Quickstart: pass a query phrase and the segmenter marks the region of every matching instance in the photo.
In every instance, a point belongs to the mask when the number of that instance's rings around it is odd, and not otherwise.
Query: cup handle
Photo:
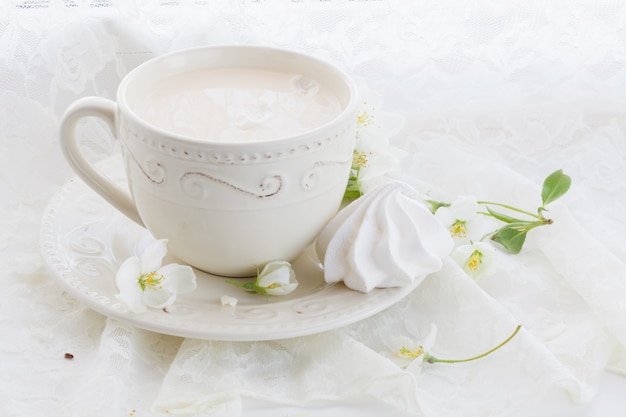
[[[60,143],[64,156],[77,175],[89,186],[109,203],[129,218],[145,228],[144,224],[129,193],[120,189],[108,178],[93,167],[85,158],[80,148],[76,134],[76,125],[84,117],[96,117],[106,122],[113,135],[116,136],[116,121],[117,105],[114,101],[97,97],[86,97],[77,100],[65,111],[60,123]]]

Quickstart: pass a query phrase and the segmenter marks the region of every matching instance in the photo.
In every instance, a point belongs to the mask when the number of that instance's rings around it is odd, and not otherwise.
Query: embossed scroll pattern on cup
[[[127,140],[136,140],[162,155],[168,157],[185,160],[194,160],[200,163],[232,165],[254,164],[283,159],[318,150],[337,141],[350,127],[346,126],[341,132],[323,139],[315,139],[274,151],[249,153],[240,151],[236,153],[227,151],[220,152],[214,151],[209,152],[192,146],[182,147],[177,144],[169,144],[167,138],[158,141],[153,137],[143,135],[130,127],[121,115],[120,120],[121,127]],[[185,171],[178,180],[180,188],[185,195],[194,199],[202,199],[210,197],[209,187],[216,185],[221,186],[244,195],[254,198],[263,199],[273,197],[280,193],[285,182],[284,174],[267,174],[256,184],[239,184],[234,180],[200,170]],[[164,161],[151,158],[147,158],[141,163],[133,153],[127,149],[127,155],[137,166],[147,180],[156,185],[164,184],[167,180],[167,169]],[[350,161],[346,160],[323,160],[314,162],[311,168],[302,177],[299,182],[303,191],[311,191],[315,189],[320,172],[326,167],[333,166],[344,166]]]

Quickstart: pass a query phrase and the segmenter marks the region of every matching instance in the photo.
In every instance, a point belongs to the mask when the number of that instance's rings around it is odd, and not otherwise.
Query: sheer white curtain
[[[567,391],[575,402],[593,399],[599,374],[606,367],[626,374],[626,250],[622,242],[626,230],[626,8],[621,1],[539,1],[265,0],[126,1],[106,0],[25,0],[0,3],[0,280],[4,300],[0,303],[0,414],[15,416],[52,415],[149,415],[166,412],[193,415],[240,415],[242,397],[288,404],[367,397],[398,410],[429,416],[493,416],[531,403],[550,389]],[[493,277],[477,283],[467,279],[451,264],[420,286],[410,297],[382,314],[343,329],[319,335],[274,342],[235,343],[188,340],[146,332],[106,318],[84,307],[59,289],[41,260],[38,231],[45,204],[72,174],[58,149],[58,121],[65,108],[78,97],[93,95],[114,98],[118,83],[129,70],[153,56],[190,46],[231,43],[269,45],[297,50],[330,60],[351,74],[378,111],[402,114],[406,123],[393,142],[409,152],[397,175],[425,191],[439,190],[451,196],[473,194],[534,207],[542,178],[560,167],[574,178],[574,189],[552,214],[562,220],[529,241],[527,250]],[[435,322],[439,330],[435,348],[440,356],[458,357],[475,348],[494,346],[520,321],[525,329],[503,353],[483,362],[447,367],[424,367],[420,373],[404,372],[385,357],[388,340],[401,334],[420,340]],[[100,159],[116,151],[106,128],[92,121],[83,126],[91,158]]]

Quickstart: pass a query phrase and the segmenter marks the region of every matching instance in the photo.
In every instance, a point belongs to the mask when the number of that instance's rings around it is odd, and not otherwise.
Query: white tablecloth
[[[626,8],[618,1],[435,2],[330,0],[142,1],[14,0],[0,4],[0,279],[3,297],[0,307],[0,414],[10,416],[83,416],[216,415],[223,416],[328,415],[511,416],[615,416],[623,410],[626,367],[626,221]],[[41,221],[47,203],[73,175],[59,149],[58,122],[65,108],[79,97],[93,95],[112,98],[122,77],[138,64],[161,53],[192,46],[230,43],[268,45],[292,49],[330,60],[354,77],[380,120],[381,129],[396,130],[383,115],[401,115],[405,125],[390,141],[407,153],[394,175],[421,189],[450,197],[473,195],[531,208],[537,205],[543,177],[560,168],[573,178],[572,189],[549,209],[554,224],[531,233],[521,254],[505,258],[496,274],[474,282],[450,262],[398,304],[364,321],[320,334],[271,342],[226,342],[184,339],[145,331],[94,312],[66,293],[44,263],[39,245]],[[439,330],[431,352],[441,357],[460,357],[495,346],[521,323],[521,333],[497,353],[468,364],[423,364],[419,372],[404,371],[385,356],[393,337],[423,338],[433,323]],[[90,121],[82,127],[89,156],[96,161],[118,151],[106,127]]]

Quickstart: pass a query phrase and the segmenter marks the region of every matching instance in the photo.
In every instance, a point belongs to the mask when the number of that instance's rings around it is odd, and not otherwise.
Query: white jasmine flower
[[[167,239],[161,239],[153,242],[146,248],[141,257],[134,256],[126,260],[120,267],[116,275],[116,282],[119,292],[117,299],[127,306],[130,311],[140,313],[146,311],[148,307],[161,309],[171,305],[175,300],[177,295],[192,292],[196,287],[196,277],[191,267],[177,264],[169,264],[162,267],[162,261],[167,251]]]
[[[448,207],[439,207],[435,213],[435,217],[449,230],[450,234],[457,244],[467,244],[473,241],[479,241],[486,235],[495,229],[487,217],[478,213],[482,210],[482,205],[479,205],[476,198],[463,196],[458,198]]]
[[[405,119],[402,115],[384,112],[380,110],[382,97],[369,93],[369,99],[363,102],[357,116],[357,131],[351,176],[346,195],[354,198],[366,193],[379,185],[388,181],[388,175],[398,164],[400,158],[406,153],[400,149],[390,144],[390,139],[402,129]]]
[[[414,373],[418,373],[423,362],[428,359],[429,355],[428,353],[434,344],[437,333],[437,327],[432,323],[430,330],[423,340],[419,343],[414,342],[411,338],[404,336],[397,337],[392,339],[388,342],[388,346],[393,350],[393,356],[389,358],[399,366],[408,371]]]
[[[474,361],[485,357],[498,350],[512,340],[517,334],[521,328],[521,324],[517,326],[511,335],[498,345],[478,355],[466,358],[458,359],[441,359],[432,355],[430,350],[435,340],[437,328],[433,323],[430,333],[423,344],[417,345],[409,343],[403,344],[395,353],[395,357],[409,361],[409,364],[403,367],[407,371],[416,375],[421,370],[421,366],[424,361],[431,364],[440,363],[445,363],[449,364]],[[409,340],[408,338],[402,338]]]
[[[496,267],[496,249],[490,244],[483,242],[476,242],[472,244],[459,246],[450,255],[453,260],[471,277],[475,279],[483,275],[487,276],[495,273]]]
[[[256,281],[243,283],[227,280],[226,282],[232,285],[243,288],[252,293],[256,293],[263,294],[267,296],[274,295],[286,295],[294,291],[298,286],[295,273],[289,262],[283,261],[272,261],[265,265],[263,269],[257,273]]]
[[[295,273],[289,262],[281,261],[274,261],[267,264],[258,275],[256,282],[256,287],[263,289],[265,294],[270,295],[285,295],[294,291],[298,285],[295,275]]]

